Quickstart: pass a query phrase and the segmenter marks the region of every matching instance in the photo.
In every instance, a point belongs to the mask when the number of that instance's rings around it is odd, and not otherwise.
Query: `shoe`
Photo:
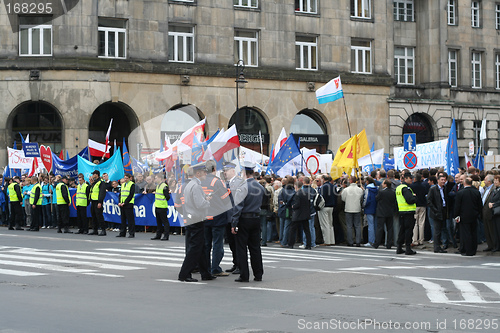
[[[378,249],[379,245],[373,245],[374,250],[375,249]]]
[[[198,282],[198,280],[190,277],[183,279],[179,279],[179,281],[188,282]]]
[[[43,229],[48,228],[45,226],[40,227]]]
[[[83,234],[83,231],[79,230],[79,231],[74,234]]]
[[[225,272],[229,272],[230,273],[234,272],[237,268],[238,267],[234,265],[229,269],[225,270]]]
[[[18,227],[20,228],[15,228],[15,230],[23,230],[25,229]]]
[[[9,227],[8,230],[16,230],[12,227]]]
[[[447,243],[444,247],[443,245],[443,250],[444,250],[448,249],[448,245]]]
[[[116,237],[126,237],[126,235],[124,234],[119,233],[121,234],[116,235]]]
[[[210,275],[206,277],[202,277],[203,282],[204,281],[215,280],[217,277],[218,276]]]
[[[98,232],[96,231],[92,231],[94,232],[89,232],[86,234],[91,235],[98,235]]]
[[[73,232],[69,230],[64,230],[64,233],[69,233],[73,234]]]
[[[300,245],[299,247],[300,249],[304,249],[307,247],[304,245]]]
[[[368,243],[367,243],[362,246],[366,247],[373,247],[372,244]]]
[[[161,238],[161,241],[168,241],[169,239],[169,235],[167,234],[162,237],[164,238]]]
[[[106,234],[107,236],[106,231],[102,231],[97,235],[100,236],[106,236]]]
[[[353,247],[355,245],[353,244],[347,244],[348,247]]]
[[[128,238],[135,238],[135,235],[133,234],[129,234]]]
[[[358,243],[357,242],[356,247],[360,247],[360,243]]]
[[[32,228],[34,229],[29,229],[29,231],[39,231],[39,228]]]
[[[436,249],[438,250],[434,250],[434,253],[447,253],[447,251],[441,248]]]
[[[218,273],[212,275],[219,277],[224,276],[228,276],[231,274],[226,272],[221,272],[219,273]]]
[[[475,255],[471,254],[461,253],[462,256],[473,256]]]
[[[248,278],[247,280],[241,278],[241,277],[236,279],[235,278],[235,282],[249,282]]]
[[[293,246],[287,246],[287,248],[293,249],[295,247]]]
[[[494,249],[490,248],[486,248],[486,249],[482,251],[484,252],[490,252]]]
[[[262,277],[257,278],[259,277],[255,277],[254,280],[255,281],[261,282],[262,281]]]
[[[305,247],[305,249],[311,250],[312,249],[309,245],[309,247]]]
[[[407,251],[409,250],[407,250],[405,253],[405,255],[413,255],[417,254],[417,252],[412,250]]]
[[[396,253],[397,254],[402,254],[405,252],[401,249],[403,248],[397,248]]]
[[[435,242],[433,240],[428,240],[430,241],[427,243],[432,244]]]
[[[267,244],[261,244],[261,247],[267,247]]]
[[[60,229],[56,232],[58,233],[62,233],[62,230]]]
[[[240,274],[240,269],[238,268],[231,273],[233,274]]]
[[[387,246],[386,249],[391,249],[391,246]]]

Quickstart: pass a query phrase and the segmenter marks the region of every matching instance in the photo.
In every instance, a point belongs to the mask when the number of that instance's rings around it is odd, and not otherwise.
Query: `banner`
[[[104,173],[108,173],[109,177],[109,180],[113,181],[114,180],[118,181],[124,177],[124,170],[121,157],[121,152],[119,148],[118,148],[111,158],[105,162],[97,165],[90,162],[86,160],[80,156],[78,156],[78,172],[83,174],[86,181],[88,181],[90,177],[95,170],[99,170],[101,175]]]
[[[8,160],[9,168],[12,169],[31,169],[33,161],[33,158],[27,157],[25,157],[24,152],[23,150],[18,150],[10,148],[8,148]]]
[[[142,226],[157,226],[156,219],[154,202],[155,194],[136,194],[134,207],[135,217],[135,224]],[[107,192],[104,202],[104,220],[108,222],[121,223],[121,214],[119,205],[119,197],[117,193]],[[169,206],[167,215],[170,226],[185,226],[181,216],[174,207],[175,194],[171,194],[171,197],[168,201]],[[70,217],[77,217],[75,202],[76,203],[76,188],[70,188],[70,194],[72,199],[72,203],[70,207]],[[87,216],[91,218],[90,208],[90,204],[87,208]]]
[[[65,160],[60,159],[56,154],[52,153],[52,170],[55,175],[68,176],[73,178],[76,180],[79,172],[78,169],[78,157],[82,156],[84,157],[88,156],[88,147],[86,147],[76,155],[72,158]]]
[[[417,144],[416,147],[417,164],[414,170],[426,168],[443,167],[447,164],[446,154],[448,139],[437,141],[421,144]],[[395,168],[399,170],[407,169],[404,165],[404,159],[405,153],[403,147],[394,147],[394,156]]]
[[[38,143],[33,143],[23,142],[22,144],[24,153],[26,157],[40,157],[40,152]]]

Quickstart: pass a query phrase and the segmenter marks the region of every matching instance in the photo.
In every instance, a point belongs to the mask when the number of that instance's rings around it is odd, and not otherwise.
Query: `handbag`
[[[493,207],[493,215],[496,216],[500,215],[500,206],[495,206],[497,207]]]

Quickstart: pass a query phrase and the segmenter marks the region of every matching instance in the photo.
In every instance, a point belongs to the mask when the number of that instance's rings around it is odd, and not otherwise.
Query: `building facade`
[[[13,7],[0,12],[0,165],[7,162],[7,148],[20,141],[19,133],[30,134],[30,140],[75,154],[85,146],[89,138],[103,143],[109,121],[113,119],[111,137],[120,145],[124,137],[132,155],[158,149],[166,133],[172,139],[201,119],[207,118],[207,136],[236,123],[242,145],[259,150],[261,133],[265,153],[269,153],[282,128],[301,137],[302,146],[333,151],[353,133],[366,129],[369,142],[387,150],[402,144],[402,133],[417,132],[417,142],[423,142],[446,138],[452,119],[457,118],[460,154],[478,135],[478,125],[484,117],[488,120],[487,150],[498,151],[500,60],[497,32],[500,28],[500,5],[494,1],[442,0],[175,0],[87,0],[66,2],[66,10],[60,14],[15,12]],[[341,75],[345,100],[319,105],[314,91],[337,75]],[[242,72],[246,83],[237,87],[235,81]],[[241,59],[245,68],[235,66]]]

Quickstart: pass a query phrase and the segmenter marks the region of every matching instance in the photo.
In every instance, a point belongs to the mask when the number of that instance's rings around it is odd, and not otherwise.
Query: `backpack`
[[[325,206],[325,201],[322,195],[318,193],[317,191],[313,201],[313,205],[315,210],[318,211],[324,208]]]

